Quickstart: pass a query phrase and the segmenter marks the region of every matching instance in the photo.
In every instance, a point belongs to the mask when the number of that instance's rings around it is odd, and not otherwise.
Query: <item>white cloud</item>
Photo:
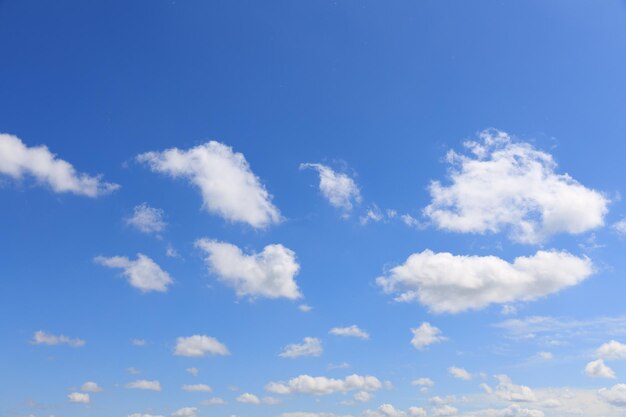
[[[601,358],[608,359],[626,359],[626,345],[621,343],[614,340],[612,340],[603,344],[596,350],[596,355]]]
[[[78,338],[71,338],[64,335],[56,335],[44,332],[45,331],[38,331],[34,333],[32,344],[41,345],[67,345],[73,347],[83,347],[87,343],[83,340]]]
[[[208,354],[225,356],[230,354],[228,348],[222,343],[215,338],[204,335],[194,335],[187,337],[179,337],[178,336],[174,354],[178,356],[197,357],[201,357]]]
[[[73,403],[77,403],[88,404],[90,403],[90,395],[86,393],[74,392],[67,395],[68,399],[68,400]]]
[[[323,350],[321,341],[319,339],[311,337],[305,337],[302,344],[291,344],[287,345],[279,355],[280,357],[289,358],[295,358],[305,356],[319,356],[322,354]]]
[[[266,245],[261,253],[244,254],[241,249],[234,245],[207,239],[196,240],[196,246],[208,253],[205,261],[210,270],[214,272],[220,281],[233,288],[239,297],[257,297],[298,299],[302,296],[294,279],[300,268],[294,252],[279,244]]]
[[[129,383],[125,385],[126,388],[133,389],[148,390],[157,391],[161,391],[161,386],[159,380],[138,380]]]
[[[172,417],[196,417],[198,409],[195,407],[184,407],[179,409],[172,413]]]
[[[609,367],[604,363],[603,359],[599,359],[589,362],[585,367],[585,373],[587,376],[599,378],[615,379],[616,377],[615,372]]]
[[[508,407],[503,409],[485,409],[471,412],[463,415],[465,417],[544,417],[543,411],[537,409],[533,409],[523,408],[516,404],[513,404]]]
[[[601,193],[585,187],[566,174],[557,174],[555,161],[551,155],[536,149],[528,143],[516,142],[506,133],[494,129],[480,133],[480,142],[466,142],[465,146],[472,154],[462,155],[450,150],[446,159],[451,165],[449,186],[444,186],[438,180],[430,183],[431,204],[424,209],[424,213],[441,229],[467,233],[497,233],[509,227],[511,239],[525,243],[539,243],[554,234],[561,233],[577,234],[602,226],[609,201]]]
[[[272,397],[268,397],[260,398],[254,394],[248,393],[244,393],[239,396],[236,399],[237,402],[248,404],[253,404],[257,405],[261,404],[270,405],[275,405],[280,403],[280,400]]]
[[[620,220],[612,225],[612,228],[620,234],[622,235],[626,235],[626,218],[624,218]]]
[[[413,337],[410,343],[417,349],[423,349],[428,346],[434,343],[438,343],[446,340],[447,338],[443,336],[441,330],[427,322],[423,322],[418,328],[412,328],[411,331],[413,333]]]
[[[338,327],[332,328],[329,332],[330,334],[338,336],[343,336],[354,337],[362,339],[369,339],[369,334],[361,329],[357,325],[352,325],[347,327]]]
[[[355,400],[359,402],[366,402],[370,400],[371,400],[372,396],[369,392],[365,391],[360,391],[356,393],[355,393],[353,397],[354,399]]]
[[[551,352],[541,351],[543,352],[538,352],[537,357],[543,360],[550,360],[554,358],[554,356]]]
[[[164,417],[161,415],[143,414],[139,413],[134,413],[127,416],[130,417]]]
[[[298,307],[299,310],[303,312],[307,313],[311,311],[312,311],[313,307],[309,306],[311,305],[304,304],[300,304]]]
[[[204,207],[207,211],[219,215],[229,221],[246,223],[255,228],[264,228],[281,220],[280,211],[272,204],[270,195],[260,181],[251,170],[243,154],[233,152],[232,148],[218,142],[211,141],[202,145],[186,150],[173,148],[160,152],[149,152],[137,156],[137,160],[148,164],[153,171],[167,174],[176,178],[180,177],[188,179],[191,183],[199,188],[202,194]]]
[[[89,381],[84,383],[81,387],[81,391],[86,392],[90,392],[95,393],[103,391],[103,390],[97,383],[92,381]]]
[[[142,339],[131,339],[131,344],[134,346],[142,347],[146,345],[147,344],[146,340]]]
[[[381,382],[374,376],[362,376],[354,374],[342,379],[338,379],[323,377],[314,377],[307,375],[303,375],[290,379],[287,383],[277,382],[271,382],[265,386],[267,391],[279,394],[286,394],[299,393],[313,395],[326,395],[339,392],[343,393],[354,390],[373,391],[379,390],[382,386]]]
[[[308,168],[315,169],[319,174],[320,181],[319,188],[324,197],[328,200],[331,205],[342,210],[347,213],[352,209],[354,205],[361,203],[361,197],[359,188],[354,180],[346,174],[337,172],[333,170],[329,167],[322,164],[314,163],[304,163],[300,165],[300,169],[306,169]]]
[[[600,389],[598,392],[598,396],[603,400],[612,405],[619,407],[626,407],[626,384],[617,384],[612,387]]]
[[[441,405],[443,406],[436,407],[432,409],[432,412],[433,416],[439,417],[450,416],[456,415],[458,413],[458,409],[452,406],[448,405]]]
[[[97,263],[110,268],[118,268],[123,269],[122,273],[127,279],[130,285],[138,289],[142,292],[148,292],[152,291],[161,292],[167,292],[168,286],[172,284],[173,280],[167,272],[161,269],[159,265],[146,255],[139,253],[136,260],[130,260],[129,258],[120,256],[108,257],[99,256],[93,259]]]
[[[426,417],[426,412],[423,408],[415,407],[410,407],[406,412],[395,408],[392,404],[387,403],[381,405],[375,410],[366,410],[362,413],[364,417]]]
[[[219,397],[214,397],[209,399],[201,401],[201,404],[204,405],[219,405],[227,403],[221,398]]]
[[[426,386],[430,387],[434,386],[434,382],[433,380],[429,378],[423,377],[424,378],[419,378],[415,380],[412,381],[412,384],[415,385],[422,386]]]
[[[207,393],[212,392],[212,388],[209,386],[205,384],[187,384],[182,386],[182,389],[189,392],[203,392]]]
[[[448,372],[453,376],[456,378],[464,380],[470,380],[472,379],[472,375],[466,370],[462,368],[452,366],[448,368]]]
[[[397,293],[396,301],[407,302],[417,300],[435,313],[456,313],[470,309],[480,309],[494,303],[506,303],[519,300],[528,301],[556,292],[579,283],[590,276],[594,272],[590,259],[576,257],[566,252],[546,251],[538,251],[535,255],[527,257],[516,257],[513,264],[494,256],[462,256],[444,252],[435,253],[428,249],[422,252],[413,254],[402,264],[391,269],[387,276],[380,276],[376,281],[386,293]]]
[[[40,184],[48,186],[56,193],[63,193],[67,192],[90,197],[97,197],[119,189],[119,185],[102,181],[100,176],[92,176],[77,172],[71,164],[64,160],[58,158],[45,146],[28,147],[16,136],[0,133],[0,175],[6,175],[18,181],[27,176],[32,177]]]
[[[199,369],[194,367],[190,367],[185,370],[193,376],[197,376],[199,373]]]
[[[341,416],[334,413],[322,412],[305,412],[300,411],[296,412],[286,412],[281,414],[280,416],[283,417],[353,417],[350,415],[345,415]]]
[[[127,368],[127,372],[132,375],[137,375],[141,373],[142,372],[133,367],[129,367],[131,368]]]
[[[508,376],[504,375],[495,375],[495,378],[499,381],[494,392],[501,400],[520,402],[531,402],[536,401],[536,397],[532,389],[527,386],[519,385],[514,384]]]
[[[133,216],[126,219],[126,223],[134,227],[143,233],[149,234],[162,232],[165,228],[167,224],[164,220],[164,211],[161,209],[151,207],[146,203],[142,203],[142,204],[135,206],[133,210]]]

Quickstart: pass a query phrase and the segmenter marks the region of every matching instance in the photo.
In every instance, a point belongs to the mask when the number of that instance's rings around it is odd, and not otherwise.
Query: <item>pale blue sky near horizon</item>
[[[60,1],[0,0],[0,260],[0,334],[0,416],[110,417],[114,416],[283,417],[329,417],[336,416],[395,417],[421,415],[408,407],[421,407],[428,416],[562,417],[581,405],[569,402],[565,389],[593,399],[584,415],[611,417],[625,412],[626,386],[618,399],[597,392],[625,383],[626,363],[607,356],[605,363],[617,377],[584,368],[599,357],[595,349],[612,339],[626,344],[625,271],[626,224],[614,226],[626,217],[624,162],[626,147],[626,2],[616,0],[468,1]],[[601,221],[577,233],[555,232],[533,242],[521,242],[505,223],[498,232],[449,231],[423,210],[432,203],[431,180],[450,186],[451,167],[445,156],[450,150],[474,158],[464,145],[489,128],[509,134],[505,149],[519,143],[554,157],[556,175],[567,174],[588,192],[573,204],[604,198],[606,211],[598,210]],[[524,301],[522,292],[510,302],[493,301],[476,309],[436,312],[437,302],[398,302],[376,282],[414,254],[427,251],[508,261],[546,251],[563,251],[594,266],[579,282]],[[138,160],[137,155],[174,148],[186,151],[215,140],[243,156],[283,219],[260,228],[208,210],[199,187]],[[194,242],[203,238],[234,244],[248,255],[275,243],[292,250],[300,271],[292,277],[303,297],[237,296],[234,282],[205,266],[206,253]],[[19,178],[5,171],[15,156],[1,146],[15,137],[28,149],[41,145],[82,173],[121,186],[96,198],[60,191],[27,173]],[[327,395],[273,393],[266,385],[305,375],[338,379],[353,374],[376,377],[382,385],[374,389],[340,389]],[[135,257],[139,252],[149,257],[174,280],[165,292],[144,292],[130,284],[119,269],[107,267],[96,257]],[[317,169],[300,169],[302,163],[321,164],[351,180],[361,199],[348,196],[352,209],[334,207],[320,187]],[[196,357],[174,355],[178,337],[211,336],[227,346],[231,355]],[[161,211],[166,227],[157,233],[143,233],[127,221],[142,203]],[[535,392],[535,400],[506,400],[492,375],[504,375]],[[429,322],[446,338],[418,349],[411,344],[412,331]],[[290,344],[302,344],[305,337],[318,338],[324,351],[295,358],[278,356]],[[84,340],[83,347],[32,342],[36,331]],[[595,214],[591,205],[557,227],[574,230]],[[329,334],[330,329],[355,325],[369,334],[368,340]],[[102,392],[89,392],[89,403],[69,401],[87,380],[98,383]],[[160,381],[161,391],[127,389],[124,385],[137,380]],[[277,399],[279,404],[251,404],[236,400],[244,393]],[[558,191],[573,185],[558,176],[559,188],[545,188],[558,210]],[[184,384],[208,384],[213,392],[186,392]],[[435,384],[423,393],[411,381],[429,377]],[[467,369],[470,381],[453,377],[449,367]],[[510,319],[536,337],[519,337]],[[533,317],[544,317],[545,328],[533,328]],[[373,397],[364,402],[353,398],[361,390]],[[397,415],[378,409],[383,404],[393,404]],[[203,405],[201,401],[217,397],[225,404]],[[418,225],[406,224],[401,215],[410,215]],[[145,339],[145,346],[133,346],[131,339]],[[381,218],[363,220],[369,210]],[[418,270],[411,279],[425,280]],[[198,367],[197,377],[185,370]]]

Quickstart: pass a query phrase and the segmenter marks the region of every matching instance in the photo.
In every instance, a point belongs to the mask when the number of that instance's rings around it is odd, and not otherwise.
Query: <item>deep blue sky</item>
[[[598,346],[620,335],[578,333],[557,346],[513,339],[496,323],[537,316],[580,321],[624,316],[624,239],[612,226],[626,215],[623,201],[626,118],[626,2],[614,0],[458,1],[60,1],[0,0],[0,132],[18,137],[27,148],[42,145],[81,172],[121,185],[118,191],[96,198],[56,192],[27,176],[18,181],[0,171],[0,386],[0,416],[113,417],[140,413],[168,416],[182,407],[198,407],[197,416],[266,417],[299,410],[358,416],[387,402],[406,412],[409,406],[422,407],[434,416],[433,395],[482,395],[481,382],[496,386],[492,374],[507,374],[516,383],[534,388],[569,387],[595,396],[599,388],[616,385],[626,373],[624,362],[609,363],[618,379],[589,378],[583,370]],[[517,242],[506,233],[456,233],[440,229],[421,213],[431,201],[428,185],[432,179],[448,184],[445,156],[450,149],[465,153],[462,143],[488,128],[496,128],[554,157],[557,175],[567,173],[583,186],[601,192],[609,202],[602,224],[581,234],[559,233],[533,245]],[[434,314],[422,303],[396,303],[374,280],[424,249],[461,255],[496,256],[508,261],[544,250],[561,250],[592,260],[596,273],[578,285],[529,302],[515,302],[517,315],[503,317],[500,303],[456,314]],[[141,153],[176,148],[186,150],[213,139],[243,154],[285,220],[261,230],[203,211],[200,192],[184,180],[153,172],[134,158]],[[194,240],[204,237],[237,245],[247,253],[262,251],[267,244],[281,244],[294,251],[301,269],[295,278],[304,297],[300,301],[241,297],[207,270]],[[341,378],[354,373],[391,381],[394,388],[376,390],[370,403],[342,406],[355,392],[318,397],[301,394],[282,396],[264,391],[265,384],[305,374]],[[116,271],[93,262],[97,255],[134,257],[144,252],[175,280],[167,293],[140,293]],[[354,179],[363,198],[345,219],[320,193],[316,171],[298,170],[304,162],[323,164]],[[176,338],[197,334],[212,336],[227,345],[232,355],[198,358],[172,356]],[[142,234],[125,222],[143,202],[163,210],[168,227],[158,236]],[[287,344],[301,343],[304,336],[321,338],[325,351],[319,356],[288,359],[277,356]],[[417,351],[410,343],[411,331],[424,321],[438,327],[447,340]],[[408,227],[395,218],[363,225],[358,219],[374,206],[414,216],[424,227]],[[85,347],[33,345],[33,335],[37,330],[86,340]],[[87,381],[96,381],[105,391],[91,394],[90,405],[69,403],[66,397]],[[370,334],[368,341],[328,335],[330,328],[355,324]],[[505,408],[511,404],[484,399],[452,404],[461,413],[480,408]],[[275,406],[240,404],[235,398],[245,392],[282,399]],[[137,379],[160,380],[162,392],[128,390],[123,385]],[[187,393],[180,385],[203,382],[213,387],[213,394]],[[450,366],[463,367],[475,375],[471,381],[456,380],[447,372]],[[426,395],[410,382],[422,376],[436,382]],[[611,416],[623,412],[609,405],[588,416]],[[543,410],[546,417],[563,415],[537,403],[522,407]],[[197,405],[202,399],[223,397],[225,405]],[[538,351],[553,352],[553,360],[536,361]],[[328,369],[328,364],[350,363],[349,369]],[[131,346],[133,338],[146,339],[146,347]],[[314,307],[308,314],[297,310],[301,302]],[[195,378],[184,370],[193,365],[201,370]],[[169,244],[181,257],[165,256]],[[141,375],[128,375],[129,366],[141,370]]]

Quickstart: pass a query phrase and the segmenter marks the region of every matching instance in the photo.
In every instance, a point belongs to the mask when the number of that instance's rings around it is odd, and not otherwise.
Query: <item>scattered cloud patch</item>
[[[609,200],[599,192],[585,187],[568,175],[556,173],[557,164],[550,154],[536,149],[529,143],[515,141],[507,133],[496,130],[487,130],[480,133],[478,141],[468,141],[464,145],[470,152],[466,155],[451,151],[447,155],[447,161],[451,166],[449,176],[450,184],[446,186],[435,180],[430,185],[431,203],[424,209],[424,213],[438,228],[450,231],[466,233],[496,233],[508,228],[510,239],[524,243],[540,243],[556,233],[578,234],[602,226]]]
[[[343,210],[346,217],[353,207],[361,202],[361,196],[359,188],[355,181],[351,177],[344,173],[337,172],[325,165],[317,163],[304,163],[300,165],[300,169],[313,169],[318,172],[320,181],[319,188],[322,194],[329,202],[334,207]]]
[[[234,245],[207,239],[196,240],[196,246],[206,252],[207,256],[205,260],[208,267],[217,277],[223,283],[233,288],[239,297],[251,297],[280,298],[297,299],[303,297],[295,280],[301,266],[297,263],[295,253],[289,249],[279,244],[266,245],[261,253],[244,254],[241,249]]]
[[[84,392],[98,393],[99,392],[103,391],[103,390],[97,383],[92,381],[88,381],[83,384],[82,385],[80,390]]]
[[[156,391],[161,391],[161,383],[157,380],[138,380],[129,383],[124,386],[130,389],[149,390]]]
[[[201,392],[208,393],[212,392],[212,388],[209,386],[205,384],[186,384],[188,385],[183,385],[182,388],[184,391],[191,392]]]
[[[216,338],[204,335],[194,335],[187,337],[178,337],[174,353],[175,356],[198,357],[202,357],[208,355],[215,355],[222,356],[229,355],[230,353],[227,347],[219,341]]]
[[[302,344],[291,344],[287,345],[279,355],[280,357],[289,358],[295,358],[305,356],[319,356],[322,354],[323,350],[322,344],[320,339],[311,337],[304,337]]]
[[[366,340],[369,339],[369,334],[361,329],[357,325],[353,325],[346,327],[338,327],[332,328],[329,332],[330,334],[338,336],[354,337]]]
[[[167,292],[169,287],[174,281],[167,272],[161,269],[159,265],[146,255],[139,253],[136,259],[132,260],[126,257],[121,256],[107,257],[99,256],[93,259],[98,264],[111,268],[118,268],[123,270],[122,274],[128,281],[130,285],[138,289],[142,292]]]
[[[163,232],[167,224],[164,219],[164,211],[161,209],[150,207],[147,203],[143,203],[134,207],[132,216],[126,219],[126,223],[143,233],[150,234]]]
[[[44,145],[32,147],[28,147],[17,137],[13,135],[0,133],[0,175],[7,176],[19,181],[26,177],[32,177],[37,183],[50,187],[55,193],[71,193],[91,197],[96,197],[110,193],[118,189],[119,185],[102,181],[101,176],[91,176],[83,173],[77,172],[71,164],[55,155]]]
[[[472,379],[472,375],[466,370],[462,368],[452,366],[448,368],[448,370],[449,374],[458,379],[466,380],[467,381]]]
[[[45,331],[36,331],[33,336],[32,343],[38,345],[66,345],[72,347],[82,347],[87,343],[83,340],[78,338],[71,338],[64,335],[56,335],[44,332]]]
[[[354,390],[365,391],[377,391],[383,386],[379,379],[373,376],[362,376],[354,374],[341,379],[337,379],[324,377],[315,377],[307,375],[301,375],[291,379],[287,383],[279,382],[271,382],[266,385],[265,389],[270,392],[283,395],[296,393],[321,396],[340,392],[343,393]]]
[[[530,301],[580,283],[593,273],[593,265],[587,257],[580,258],[566,252],[548,251],[538,251],[535,255],[527,257],[516,257],[512,264],[495,256],[467,256],[455,255],[446,252],[436,253],[428,249],[422,252],[413,254],[402,264],[391,269],[387,276],[380,276],[376,281],[386,294],[397,294],[395,301],[408,302],[416,300],[436,313],[457,313],[471,309],[478,310],[495,303],[508,303],[514,301]]]
[[[418,328],[412,328],[411,331],[413,333],[413,337],[411,343],[415,348],[421,350],[432,344],[441,342],[446,340],[447,338],[443,336],[441,330],[427,322],[423,322]]]
[[[68,399],[71,403],[89,404],[90,402],[90,396],[88,393],[74,392],[67,395]]]
[[[598,359],[588,363],[585,367],[585,375],[596,378],[600,378],[615,379],[616,377],[615,372],[609,367],[605,364],[603,359]]]
[[[215,141],[211,141],[202,145],[186,150],[173,148],[160,152],[149,152],[138,155],[137,161],[148,164],[152,171],[169,175],[175,178],[184,178],[200,189],[202,195],[204,208],[211,213],[216,214],[229,221],[246,223],[255,228],[265,228],[282,220],[279,210],[272,203],[272,198],[259,179],[251,170],[243,154],[234,152],[231,147]]]

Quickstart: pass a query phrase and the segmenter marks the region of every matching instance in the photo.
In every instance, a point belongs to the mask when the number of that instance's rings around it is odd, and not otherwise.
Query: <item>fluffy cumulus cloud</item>
[[[272,405],[280,404],[280,400],[272,397],[268,397],[260,398],[254,394],[248,393],[244,393],[236,398],[236,401],[241,403],[259,405],[259,404]]]
[[[512,240],[525,243],[539,243],[554,234],[563,233],[578,234],[603,225],[609,200],[597,191],[585,187],[566,174],[557,174],[555,161],[551,155],[536,149],[528,143],[514,141],[508,134],[495,130],[481,132],[479,141],[466,142],[465,147],[470,151],[466,156],[450,150],[446,160],[451,164],[449,185],[443,185],[438,181],[433,181],[430,186],[432,201],[423,211],[439,228],[456,232],[475,233],[498,232],[508,228]]]
[[[83,347],[87,343],[83,340],[78,338],[71,338],[64,335],[56,335],[44,332],[45,331],[36,331],[33,336],[32,343],[38,345],[67,345],[73,347]]]
[[[615,373],[610,367],[605,364],[603,359],[598,359],[588,363],[585,367],[585,375],[596,378],[600,378],[615,379],[616,377]]]
[[[369,334],[355,325],[345,327],[338,327],[332,328],[329,332],[330,334],[338,336],[356,337],[364,340],[369,339]]]
[[[598,396],[604,401],[612,405],[619,407],[626,407],[626,384],[617,384],[612,387],[600,389],[598,392]]]
[[[125,387],[131,389],[148,390],[157,391],[161,391],[161,383],[157,380],[138,380],[126,384]]]
[[[174,148],[159,152],[149,152],[137,156],[137,160],[148,165],[153,171],[169,175],[175,178],[185,178],[201,190],[204,206],[207,211],[218,215],[229,221],[246,223],[255,228],[264,228],[281,220],[280,211],[272,204],[271,197],[259,179],[251,170],[243,154],[234,152],[230,147],[215,141],[211,141],[202,145],[186,150]]]
[[[266,245],[261,253],[244,254],[238,246],[227,243],[206,239],[196,240],[196,246],[206,252],[207,256],[205,260],[207,265],[220,281],[233,288],[239,297],[251,297],[280,298],[297,299],[302,296],[295,280],[300,268],[293,251],[279,244]]]
[[[452,366],[448,368],[448,370],[449,374],[458,379],[466,380],[470,380],[472,379],[472,375],[466,370],[455,366]]]
[[[196,417],[198,409],[195,407],[183,407],[173,412],[172,415],[174,417]]]
[[[441,342],[447,339],[443,336],[441,330],[427,322],[423,322],[418,328],[411,329],[413,336],[411,343],[416,349],[423,349],[432,344]]]
[[[413,254],[402,264],[391,269],[387,275],[377,278],[377,283],[387,293],[396,295],[396,301],[407,302],[417,300],[435,313],[456,313],[470,309],[480,309],[494,303],[508,303],[514,301],[529,301],[561,290],[579,283],[593,274],[593,265],[587,257],[577,257],[566,252],[548,251],[539,251],[534,255],[526,257],[518,257],[511,263],[495,256],[464,256],[447,253],[435,253],[429,249],[422,252]]]
[[[119,185],[102,181],[101,176],[92,176],[77,172],[71,164],[64,160],[60,159],[45,146],[28,147],[16,136],[0,133],[0,175],[7,176],[19,181],[26,177],[32,177],[40,184],[50,187],[55,193],[70,193],[92,197],[97,197],[111,192],[119,188]]]
[[[149,234],[154,233],[159,233],[163,231],[167,225],[164,219],[164,211],[161,209],[150,207],[147,203],[143,203],[134,207],[132,216],[126,219],[127,224],[134,227],[143,233]]]
[[[81,391],[86,392],[90,392],[95,393],[103,391],[103,390],[97,383],[92,381],[89,381],[84,383],[81,387]]]
[[[464,414],[464,417],[544,417],[543,411],[536,409],[531,409],[522,407],[517,404],[513,404],[503,409],[484,409],[476,411],[471,412]]]
[[[130,285],[138,289],[142,292],[167,292],[168,288],[173,282],[171,276],[149,257],[143,254],[139,253],[136,259],[132,260],[126,257],[121,256],[107,257],[99,256],[93,259],[98,264],[111,268],[118,268],[123,270],[122,274],[128,281]]]
[[[320,339],[311,337],[305,337],[302,343],[298,344],[291,344],[287,345],[279,355],[280,357],[289,358],[295,358],[305,356],[319,356],[322,354],[323,350],[322,344]]]
[[[527,386],[514,384],[510,378],[506,375],[494,375],[498,382],[498,383],[493,393],[499,398],[506,401],[521,402],[532,402],[537,400],[535,394],[531,388]]]
[[[300,169],[315,169],[319,174],[319,188],[324,197],[328,200],[331,205],[344,211],[346,215],[353,207],[361,202],[361,197],[359,188],[354,180],[346,174],[337,172],[325,165],[316,163],[304,163],[300,165]]]
[[[90,395],[87,393],[73,392],[67,395],[68,399],[71,403],[75,403],[88,404],[90,403]]]
[[[626,344],[621,343],[614,340],[608,342],[601,345],[596,351],[596,355],[601,358],[608,359],[626,359]]]
[[[307,375],[301,375],[291,379],[287,383],[279,382],[271,382],[265,386],[267,391],[279,394],[293,394],[295,393],[313,395],[326,395],[339,392],[343,393],[354,390],[363,391],[377,391],[383,386],[379,379],[373,376],[362,376],[354,374],[348,376],[343,379],[337,379],[325,377],[315,377]]]
[[[174,353],[177,356],[196,357],[200,357],[208,355],[217,355],[222,356],[229,355],[230,353],[227,347],[219,341],[216,338],[204,335],[194,335],[187,337],[178,337]]]
[[[426,412],[423,408],[417,407],[411,407],[406,411],[395,408],[392,404],[386,403],[381,405],[375,410],[366,410],[362,413],[364,417],[426,417]]]
[[[182,390],[189,392],[203,392],[208,393],[212,392],[212,388],[209,386],[205,384],[187,384],[182,386]]]

